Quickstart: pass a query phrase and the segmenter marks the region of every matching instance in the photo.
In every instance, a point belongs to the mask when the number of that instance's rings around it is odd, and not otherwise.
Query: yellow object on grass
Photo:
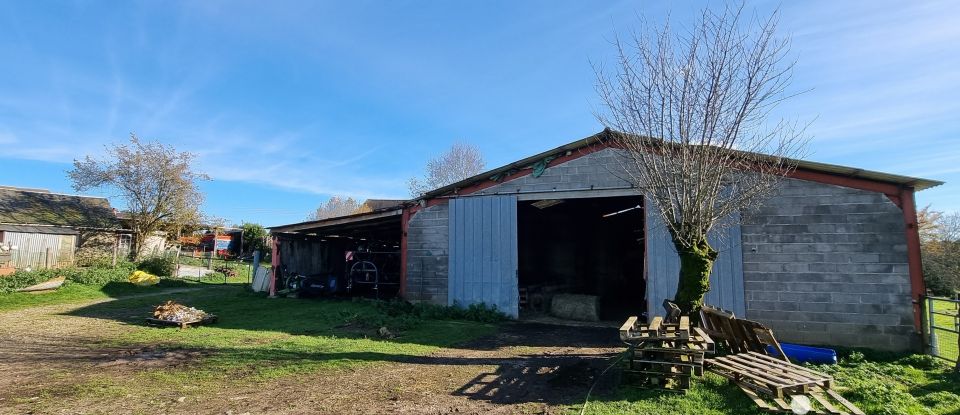
[[[132,283],[136,285],[143,286],[154,285],[159,283],[160,279],[158,276],[141,271],[137,270],[132,273],[127,280]]]

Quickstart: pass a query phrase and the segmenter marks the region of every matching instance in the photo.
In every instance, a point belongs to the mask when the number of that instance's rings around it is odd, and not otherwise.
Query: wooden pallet
[[[199,320],[180,322],[151,318],[146,319],[147,324],[159,326],[165,326],[178,327],[182,329],[195,326],[211,324],[217,321],[218,317],[214,315],[209,315],[206,317]]]
[[[690,328],[689,318],[684,316],[676,323],[664,323],[662,317],[654,317],[648,325],[637,324],[637,317],[631,317],[621,326],[620,333],[621,339],[630,345],[627,368],[623,372],[629,375],[635,375],[640,378],[640,386],[673,390],[684,390],[689,388],[691,376],[703,376],[704,354],[714,352],[714,343],[707,335],[697,328]]]
[[[758,392],[782,399],[787,395],[808,393],[815,387],[829,389],[834,379],[828,375],[818,372],[755,352],[747,352],[709,359],[706,363],[707,369],[712,372],[725,377]]]
[[[813,387],[808,393],[796,395],[790,395],[784,398],[770,398],[765,396],[761,396],[755,391],[743,384],[738,382],[734,382],[759,408],[768,412],[777,413],[793,413],[790,402],[794,396],[806,396],[815,406],[813,410],[807,413],[818,414],[843,415],[865,415],[863,411],[858,408],[835,391],[831,389],[825,389],[818,387]]]

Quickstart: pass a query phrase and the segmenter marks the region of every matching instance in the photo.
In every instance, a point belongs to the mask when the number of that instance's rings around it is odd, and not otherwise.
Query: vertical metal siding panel
[[[678,282],[680,265],[678,256],[666,225],[655,211],[653,206],[646,211],[647,231],[647,250],[648,278],[647,282],[648,316],[664,316],[663,299],[672,299],[675,295]],[[721,251],[711,274],[711,290],[705,297],[706,302],[733,311],[739,315],[744,315],[745,306],[744,301],[741,240],[739,213],[730,218],[737,224],[722,228],[723,237],[710,236],[711,244]]]
[[[733,311],[740,316],[746,316],[745,309],[745,291],[743,275],[743,261],[741,216],[736,212],[736,221],[737,225],[731,228],[731,232],[729,236],[731,243],[731,248],[728,253],[730,258],[730,274],[732,278],[731,290],[732,294]]]
[[[493,249],[494,231],[497,224],[494,219],[494,208],[493,204],[494,200],[486,199],[480,202],[482,209],[482,213],[480,217],[481,225],[482,264],[481,277],[483,287],[482,298],[499,298],[494,296],[493,288],[496,284],[493,265]]]
[[[463,286],[462,290],[449,289],[448,304],[468,305],[481,302],[493,306],[512,316],[517,317],[516,278],[516,198],[511,196],[487,196],[455,199],[450,202],[450,244],[450,286]]]
[[[459,236],[458,263],[459,273],[457,283],[457,288],[455,292],[455,300],[452,305],[465,300],[466,292],[466,282],[465,277],[468,272],[468,264],[466,254],[468,241],[466,231],[467,219],[466,208],[461,200],[455,200],[457,211],[456,228]]]
[[[504,285],[509,282],[508,278],[504,275],[504,262],[509,260],[509,257],[504,258],[504,250],[493,251],[497,241],[502,239],[502,233],[507,224],[503,220],[504,212],[503,198],[491,198],[484,201],[490,208],[490,214],[491,226],[488,230],[489,234],[485,236],[491,240],[487,241],[491,244],[491,255],[489,259],[489,264],[491,275],[491,288],[496,288],[491,290],[490,297],[498,309],[503,309],[508,306],[504,301],[509,288]]]
[[[664,310],[662,305],[663,299],[672,299],[676,291],[678,281],[679,265],[679,258],[673,245],[672,240],[666,225],[655,210],[656,208],[652,206],[646,211],[648,248],[648,261],[649,265],[647,286],[648,290],[648,316],[664,316]]]
[[[520,316],[520,298],[519,283],[517,269],[519,265],[519,258],[517,236],[517,196],[512,196],[502,199],[505,206],[503,211],[507,212],[506,225],[507,236],[506,255],[509,259],[504,265],[504,276],[510,282],[506,285],[507,289],[507,293],[503,294],[509,299],[509,310],[505,310],[515,318]]]
[[[459,227],[459,223],[461,216],[458,200],[454,199],[449,202],[448,209],[448,305],[454,305],[456,300],[460,294],[459,282],[462,274],[462,256],[460,253],[462,249],[462,233]],[[422,274],[421,278],[427,277]]]
[[[473,207],[464,200],[461,201],[462,225],[462,230],[464,237],[464,247],[461,256],[464,261],[464,271],[461,277],[462,289],[460,301],[465,304],[469,304],[472,300],[472,292],[474,284],[471,278],[475,271],[474,266],[474,259],[473,228]]]

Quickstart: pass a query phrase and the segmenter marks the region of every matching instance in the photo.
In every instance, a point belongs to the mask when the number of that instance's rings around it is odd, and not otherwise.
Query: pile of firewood
[[[204,311],[192,307],[188,307],[168,299],[167,302],[156,307],[153,314],[156,319],[160,320],[176,322],[191,322],[203,320],[210,315]]]

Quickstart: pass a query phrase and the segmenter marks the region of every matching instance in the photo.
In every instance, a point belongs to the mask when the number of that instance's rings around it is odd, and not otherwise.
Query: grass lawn
[[[367,300],[309,300],[284,298],[268,299],[264,295],[249,292],[240,284],[225,285],[174,281],[167,287],[132,287],[101,290],[76,284],[68,285],[55,293],[27,297],[20,294],[0,295],[0,308],[22,317],[32,315],[26,307],[61,304],[68,311],[36,316],[36,324],[7,328],[10,332],[30,334],[39,338],[52,338],[64,327],[67,332],[90,333],[79,347],[73,340],[63,345],[43,344],[41,354],[62,349],[67,350],[46,369],[37,367],[33,382],[20,378],[17,385],[28,389],[6,398],[8,402],[26,406],[40,414],[66,407],[79,408],[93,404],[101,413],[128,412],[120,403],[136,397],[138,406],[169,402],[170,396],[197,400],[251,385],[294,381],[324,373],[348,373],[364,366],[406,361],[427,355],[442,348],[492,333],[497,329],[495,324],[443,319],[427,319],[392,312],[391,306]],[[155,306],[168,298],[219,315],[217,324],[183,330],[145,326],[143,322]],[[189,356],[184,362],[147,362],[134,366],[122,365],[105,370],[72,361],[127,359],[129,353],[144,353],[148,356],[157,351],[183,353]],[[116,300],[77,307],[66,303],[118,296]],[[387,326],[392,334],[380,337],[377,329]],[[75,347],[81,351],[82,358],[69,355]],[[48,323],[50,319],[71,323]]]
[[[830,374],[835,378],[838,391],[868,414],[901,415],[960,414],[960,376],[952,372],[950,367],[932,356],[916,355],[909,356],[862,351],[838,350],[842,357],[839,365],[815,365],[810,367]],[[622,385],[610,394],[591,399],[586,414],[622,414],[629,413],[659,415],[674,414],[705,415],[718,414],[761,414],[739,389],[718,376],[707,373],[704,377],[695,379],[690,390],[685,394],[644,390]],[[570,407],[571,412],[578,413],[580,406]]]
[[[119,346],[142,345],[215,351],[198,366],[185,371],[161,374],[189,379],[230,379],[242,373],[244,377],[260,379],[327,368],[348,366],[370,362],[399,361],[407,357],[424,355],[443,346],[448,346],[493,332],[495,325],[474,322],[447,320],[427,320],[387,315],[375,302],[367,300],[302,300],[286,298],[269,299],[239,287],[221,287],[212,289],[179,293],[173,296],[182,303],[217,314],[220,318],[217,324],[185,330],[138,327],[110,341]],[[75,311],[72,315],[83,316],[125,315],[134,312],[144,314],[158,303],[156,298],[142,297],[98,304]],[[398,336],[385,341],[376,334],[383,325]]]

